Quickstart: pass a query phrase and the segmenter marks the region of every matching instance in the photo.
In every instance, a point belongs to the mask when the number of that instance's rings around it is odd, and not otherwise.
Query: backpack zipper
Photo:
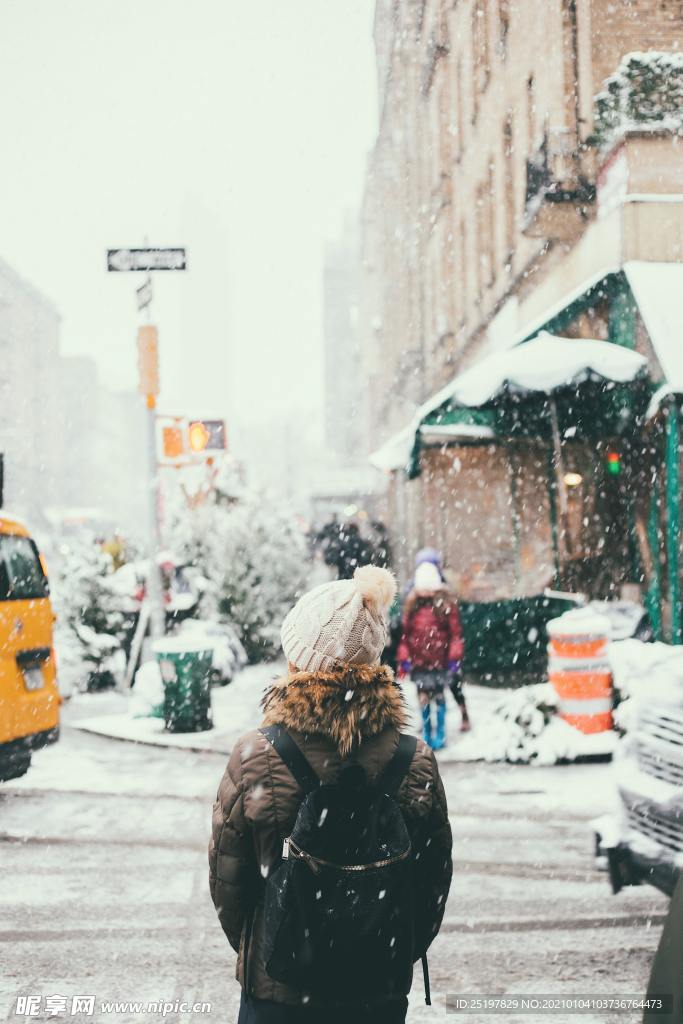
[[[322,867],[329,867],[340,871],[353,872],[361,872],[389,866],[405,859],[411,854],[410,844],[405,851],[393,857],[387,858],[366,864],[346,865],[339,864],[315,857],[297,846],[290,837],[288,843],[288,852],[290,857],[303,860],[315,874],[319,874]]]

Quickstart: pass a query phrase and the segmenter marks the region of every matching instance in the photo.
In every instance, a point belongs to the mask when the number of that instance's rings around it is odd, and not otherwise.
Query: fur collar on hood
[[[403,695],[390,669],[383,665],[369,666],[350,666],[342,670],[323,672],[297,672],[274,684],[267,690],[262,702],[264,713],[263,725],[281,725],[286,728],[307,733],[327,736],[335,743],[341,756],[348,756],[355,741],[359,741],[364,737],[376,735],[388,726],[401,730],[406,727],[407,715]]]

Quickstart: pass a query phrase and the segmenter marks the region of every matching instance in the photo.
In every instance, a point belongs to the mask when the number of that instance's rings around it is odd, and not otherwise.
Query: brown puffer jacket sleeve
[[[409,811],[406,817],[414,853],[413,858],[415,876],[415,921],[416,959],[426,951],[438,933],[442,922],[452,877],[452,834],[449,821],[446,796],[434,754],[430,750],[428,758],[420,758],[420,765],[429,766],[424,778],[418,782],[423,785],[429,800],[429,808],[427,814],[414,819]]]
[[[244,789],[242,771],[242,752],[240,740],[235,746],[224,774],[220,783],[212,817],[212,835],[209,846],[209,882],[211,896],[223,929],[233,949],[238,952],[242,929],[246,918],[253,908],[258,892],[258,874],[252,839],[244,814]]]

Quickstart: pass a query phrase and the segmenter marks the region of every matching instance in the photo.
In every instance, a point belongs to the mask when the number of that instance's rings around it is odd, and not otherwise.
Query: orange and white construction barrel
[[[588,609],[576,609],[550,621],[547,627],[550,640],[548,647],[549,659],[549,680],[557,695],[558,711],[561,718],[585,735],[610,731],[613,727],[612,713],[613,699],[612,675],[608,655],[610,624],[606,618]]]

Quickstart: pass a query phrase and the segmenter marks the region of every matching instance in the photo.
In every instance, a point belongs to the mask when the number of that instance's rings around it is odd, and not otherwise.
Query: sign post
[[[185,248],[147,248],[113,249],[107,250],[107,271],[112,272],[146,272],[147,278],[136,290],[138,312],[146,311],[147,323],[139,325],[137,337],[138,359],[138,389],[145,399],[147,411],[148,485],[148,523],[150,564],[147,582],[147,609],[152,637],[163,636],[165,632],[165,619],[161,578],[157,557],[161,547],[161,539],[158,509],[159,501],[158,466],[156,434],[156,407],[159,390],[159,349],[157,328],[150,322],[150,309],[153,295],[151,272],[162,271],[184,271],[187,266]]]
[[[144,283],[136,291],[136,297],[138,312],[150,306],[153,298],[152,281],[151,276],[148,275]]]
[[[138,327],[138,389],[146,399],[147,414],[148,484],[149,488],[148,507],[149,518],[148,527],[150,542],[150,565],[147,582],[147,598],[149,605],[150,632],[154,638],[165,634],[165,619],[163,605],[163,594],[159,568],[156,562],[156,557],[161,548],[160,526],[158,513],[159,495],[156,441],[156,401],[159,391],[158,334],[156,326],[145,324]]]

